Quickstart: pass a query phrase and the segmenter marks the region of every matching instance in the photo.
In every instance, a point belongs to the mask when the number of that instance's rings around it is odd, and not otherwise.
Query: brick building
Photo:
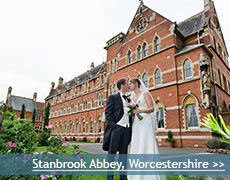
[[[91,69],[70,81],[63,83],[63,78],[59,77],[59,82],[57,88],[52,82],[50,93],[45,101],[51,103],[51,118],[50,123],[55,126],[54,132],[64,137],[80,139],[87,137],[87,140],[94,141],[98,138],[102,141],[106,119],[105,121],[104,113],[107,97],[111,94],[116,92],[116,81],[122,77],[128,78],[137,77],[141,79],[149,89],[156,102],[160,110],[159,121],[157,133],[158,146],[166,146],[165,141],[168,130],[171,130],[176,141],[176,146],[181,147],[203,147],[203,141],[212,136],[212,134],[210,130],[201,126],[199,122],[207,113],[211,112],[216,115],[223,113],[228,117],[230,109],[230,71],[228,59],[228,53],[215,8],[214,3],[210,0],[203,0],[204,4],[204,10],[193,16],[178,24],[168,19],[147,7],[141,2],[126,34],[120,33],[109,40],[106,45],[107,55],[107,61],[96,67],[91,63]]]
[[[9,87],[8,90],[6,102],[6,105],[14,107],[13,108],[13,110],[16,114],[16,118],[19,118],[20,116],[21,111],[23,103],[25,106],[25,119],[32,119],[33,110],[35,109],[36,110],[35,125],[35,129],[42,129],[43,118],[44,110],[44,103],[40,102],[37,101],[37,95],[36,91],[33,95],[33,98],[29,98],[18,96],[12,95],[12,87]]]

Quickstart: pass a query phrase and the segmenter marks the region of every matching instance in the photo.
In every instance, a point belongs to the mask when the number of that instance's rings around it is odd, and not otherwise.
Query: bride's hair
[[[137,83],[138,83],[138,88],[140,88],[141,83],[139,79],[135,78],[133,78],[129,81],[134,84]]]

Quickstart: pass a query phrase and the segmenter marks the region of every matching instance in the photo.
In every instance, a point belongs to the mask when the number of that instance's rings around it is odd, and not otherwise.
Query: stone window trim
[[[189,58],[186,58],[183,63],[182,70],[183,68],[182,76],[184,80],[190,79],[194,77],[194,70],[193,72],[194,66],[192,62]],[[191,76],[186,77],[185,71],[187,70],[188,72],[189,68],[185,69],[185,63],[188,62],[189,62],[191,72]]]
[[[200,109],[200,104],[198,98],[194,95],[190,93],[188,94],[183,98],[182,103],[182,110],[183,118],[184,124],[183,122],[183,127],[185,130],[192,129],[196,129],[200,128],[200,111],[199,113]],[[186,111],[186,107],[189,105],[195,105],[196,107],[196,112],[198,124],[198,126],[193,127],[189,127],[188,124],[187,116]]]
[[[154,71],[154,85],[155,87],[163,85],[162,84],[162,72],[159,67],[155,69],[157,70]],[[158,85],[157,81],[160,77],[160,82]],[[161,74],[156,74],[159,72]]]

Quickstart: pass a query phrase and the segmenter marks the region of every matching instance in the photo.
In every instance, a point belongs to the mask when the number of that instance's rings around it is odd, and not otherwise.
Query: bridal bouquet
[[[129,103],[127,106],[127,108],[129,108],[128,114],[131,115],[133,114],[133,110],[138,108],[140,106],[137,104],[133,103]],[[140,115],[140,114],[136,114],[136,115],[140,121],[141,120],[144,118]]]

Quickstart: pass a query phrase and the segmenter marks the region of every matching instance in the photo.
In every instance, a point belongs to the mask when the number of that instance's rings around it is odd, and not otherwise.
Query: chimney
[[[59,77],[59,81],[58,85],[61,86],[63,85],[63,77]]]
[[[11,85],[8,89],[8,95],[7,93],[8,96],[11,95],[12,89]]]
[[[95,68],[94,62],[92,62],[90,66],[90,70],[93,70],[91,69]]]
[[[8,91],[6,100],[6,104],[8,107],[10,100],[12,91],[12,87],[10,86],[8,89]]]
[[[51,94],[54,89],[55,85],[55,83],[53,81],[51,84],[50,93],[48,94]]]
[[[33,97],[33,101],[36,101],[37,99],[37,94],[38,93],[34,92]]]

